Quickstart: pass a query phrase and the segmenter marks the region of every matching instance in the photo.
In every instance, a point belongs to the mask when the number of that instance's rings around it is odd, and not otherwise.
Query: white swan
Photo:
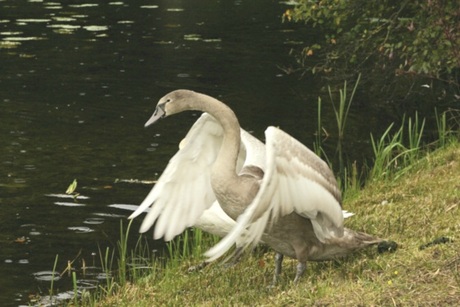
[[[131,219],[143,212],[155,201],[155,205],[142,223],[140,232],[146,232],[158,218],[158,225],[155,229],[154,238],[157,239],[163,237],[167,242],[184,231],[186,227],[194,226],[224,238],[236,224],[221,208],[215,197],[210,185],[210,167],[214,162],[221,146],[223,134],[223,128],[214,118],[205,112],[201,117],[197,120],[179,145],[179,150],[170,160],[166,168],[148,195],[138,208],[129,218]],[[264,176],[261,170],[265,168],[265,145],[246,131],[241,128],[240,133],[241,142],[236,169],[245,175],[260,179]],[[187,195],[187,200],[180,199],[183,195]],[[166,226],[162,227],[163,222]]]
[[[186,136],[186,144],[171,160],[158,182],[141,205],[129,218],[134,218],[155,202],[142,224],[140,231],[145,232],[156,222],[154,237],[169,240],[191,225],[205,225],[207,210],[219,205],[230,219],[226,225],[232,225],[230,229],[223,230],[221,235],[229,234],[207,253],[210,261],[219,258],[235,244],[245,247],[256,244],[261,239],[277,252],[274,282],[280,273],[283,254],[298,260],[297,273],[294,281],[298,281],[305,270],[307,260],[317,261],[331,259],[344,255],[353,250],[383,241],[369,235],[343,228],[344,216],[341,207],[341,195],[332,172],[324,162],[299,142],[277,128],[269,127],[266,131],[266,147],[241,129],[233,111],[221,102],[209,96],[186,90],[178,90],[165,95],[159,102],[153,116],[147,121],[146,127],[161,118],[188,110],[202,111],[211,114],[202,116]],[[248,146],[244,144],[246,136],[251,140]],[[238,220],[235,226],[232,221]]]
[[[210,172],[204,169],[190,167],[206,164],[212,164],[216,158],[222,142],[223,130],[221,125],[209,114],[203,113],[194,124],[185,137],[179,144],[179,151],[175,154],[147,197],[129,218],[133,218],[144,212],[152,203],[156,201],[156,208],[168,224],[170,216],[178,208],[163,205],[162,201],[168,201],[167,197],[157,200],[160,195],[166,196],[171,195],[176,191],[193,186],[195,179],[202,176],[204,181],[209,181]],[[231,219],[222,209],[215,197],[211,197],[212,204],[206,203],[206,208],[197,218],[189,216],[181,216],[189,219],[185,221],[177,222],[169,226],[170,234],[166,235],[166,228],[156,227],[157,231],[154,235],[155,240],[163,237],[167,242],[184,231],[186,227],[192,226],[222,238],[229,233],[236,224],[235,220]],[[262,178],[265,165],[265,145],[246,131],[242,129],[240,130],[241,144],[238,160],[237,171],[258,179]],[[141,232],[145,232],[153,225],[155,218],[149,215],[142,225]],[[236,241],[237,250],[234,261],[238,261],[243,243]],[[209,261],[205,261],[197,266],[191,267],[190,270],[204,267]],[[182,207],[181,212],[187,208]],[[185,202],[184,206],[190,205]]]

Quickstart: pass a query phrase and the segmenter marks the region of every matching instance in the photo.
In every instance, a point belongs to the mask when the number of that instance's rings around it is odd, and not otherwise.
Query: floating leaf
[[[24,236],[22,237],[16,238],[14,242],[16,243],[20,243],[22,244],[26,242],[26,238]]]
[[[71,194],[74,193],[77,187],[78,183],[77,184],[77,179],[74,179],[74,180],[68,187],[65,193],[67,194]]]

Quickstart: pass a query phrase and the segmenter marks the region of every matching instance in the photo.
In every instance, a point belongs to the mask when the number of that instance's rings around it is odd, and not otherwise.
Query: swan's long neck
[[[223,141],[218,155],[212,169],[212,177],[213,183],[227,185],[233,182],[237,181],[238,177],[236,171],[237,158],[239,153],[241,140],[240,133],[240,126],[237,118],[232,110],[228,106],[217,100],[209,96],[201,94],[196,94],[202,96],[198,99],[199,103],[199,109],[212,115],[223,127]]]
[[[211,97],[201,94],[195,93],[195,100],[190,103],[189,108],[206,112],[213,116],[221,125],[223,129],[223,140],[217,157],[212,167],[211,176],[211,185],[218,201],[225,213],[235,220],[246,208],[254,198],[258,190],[259,185],[257,180],[238,175],[236,170],[237,160],[240,148],[241,139],[239,122],[233,111],[227,106],[221,102]]]

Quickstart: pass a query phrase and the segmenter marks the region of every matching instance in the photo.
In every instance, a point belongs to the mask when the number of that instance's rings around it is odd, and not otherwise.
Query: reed
[[[123,223],[124,222],[120,221],[120,238],[117,243],[118,251],[118,282],[122,285],[126,283],[127,279],[128,249],[129,233],[131,224],[133,220],[130,220],[125,231],[123,228]]]
[[[335,102],[331,87],[328,87],[329,98],[334,112],[337,129],[337,135],[336,158],[339,164],[338,174],[337,178],[342,188],[352,182],[355,187],[356,185],[357,176],[350,181],[347,177],[348,174],[356,175],[358,173],[348,171],[343,151],[343,146],[345,138],[345,130],[352,103],[361,78],[361,74],[359,74],[354,85],[350,95],[348,88],[347,81],[344,81],[343,88],[339,89],[339,103]],[[315,140],[313,143],[313,150],[319,157],[323,159],[332,167],[331,162],[323,146],[324,141],[328,138],[328,134],[322,123],[322,102],[321,97],[318,97],[317,108],[317,123],[315,136]],[[324,134],[326,138],[322,138]],[[352,167],[352,165],[348,165],[348,167]]]
[[[438,111],[436,107],[435,110],[435,117],[438,135],[438,138],[439,146],[445,146],[448,135],[447,126],[447,116],[446,112],[442,112],[442,114],[438,114]]]
[[[56,270],[59,256],[56,253],[54,264],[53,263],[52,275],[51,279],[49,293],[51,303],[53,301],[54,291],[54,283],[57,270],[56,272]]]
[[[339,89],[339,100],[336,104],[330,85],[328,88],[329,97],[335,116],[335,122],[337,129],[337,140],[335,160],[338,160],[339,167],[337,176],[338,182],[342,190],[353,189],[358,188],[361,184],[357,169],[356,163],[351,164],[344,158],[343,146],[345,138],[345,132],[351,106],[358,86],[361,78],[361,74],[359,74],[350,95],[348,87],[347,81],[344,81],[343,88]],[[324,141],[328,138],[328,134],[322,123],[322,101],[321,97],[318,97],[317,106],[317,124],[315,136],[315,140],[313,146],[314,152],[328,163],[332,167],[332,163],[323,147]],[[326,138],[322,138],[324,134]]]
[[[361,74],[359,74],[349,98],[347,97],[348,89],[346,80],[345,79],[343,88],[339,90],[339,102],[337,106],[333,98],[332,92],[330,87],[328,87],[329,96],[333,107],[337,126],[338,137],[337,150],[339,162],[339,174],[342,178],[345,171],[345,163],[343,151],[343,145],[345,134],[345,130],[347,121],[349,114],[350,108],[352,104],[355,93],[361,78]]]
[[[322,135],[323,131],[322,122],[322,102],[321,97],[318,97],[317,106],[317,124],[315,136],[315,140],[313,144],[313,148],[315,153],[321,158],[326,158],[327,160],[327,156],[323,148],[323,139]]]
[[[72,274],[72,282],[74,295],[73,298],[74,303],[77,304],[78,302],[79,293],[78,289],[77,276],[75,271],[73,271]]]
[[[101,267],[103,273],[105,277],[105,289],[107,293],[112,293],[114,289],[115,284],[114,279],[111,272],[112,272],[114,257],[115,255],[113,251],[111,252],[109,247],[107,247],[103,253],[99,247],[99,252]]]
[[[405,162],[406,165],[413,164],[420,156],[420,150],[422,147],[422,138],[424,130],[426,120],[424,118],[421,122],[419,119],[418,112],[416,112],[413,121],[411,117],[408,118],[407,130],[408,146],[408,151],[405,157],[409,160]],[[403,123],[404,126],[404,120]]]

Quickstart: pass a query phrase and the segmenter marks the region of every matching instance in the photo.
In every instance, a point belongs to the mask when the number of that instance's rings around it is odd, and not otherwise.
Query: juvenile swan
[[[187,90],[176,90],[161,98],[153,115],[144,126],[149,126],[161,118],[189,110],[203,111],[208,125],[207,129],[191,129],[186,138],[186,144],[171,160],[158,182],[141,205],[129,218],[134,218],[154,203],[143,222],[140,231],[145,232],[156,222],[154,237],[169,240],[191,225],[203,225],[204,218],[211,207],[219,205],[232,221],[237,221],[231,229],[225,229],[220,236],[227,234],[219,243],[206,253],[210,261],[219,258],[235,244],[241,247],[248,247],[262,240],[276,251],[274,283],[280,274],[283,254],[298,260],[295,282],[299,280],[306,268],[306,261],[319,261],[333,259],[382,240],[366,234],[348,229],[343,226],[344,215],[341,208],[341,194],[334,176],[327,164],[299,142],[279,129],[270,126],[265,132],[266,140],[265,147],[262,151],[259,142],[240,128],[237,118],[231,109],[223,103],[209,96]],[[249,139],[258,149],[245,144],[245,138]]]

